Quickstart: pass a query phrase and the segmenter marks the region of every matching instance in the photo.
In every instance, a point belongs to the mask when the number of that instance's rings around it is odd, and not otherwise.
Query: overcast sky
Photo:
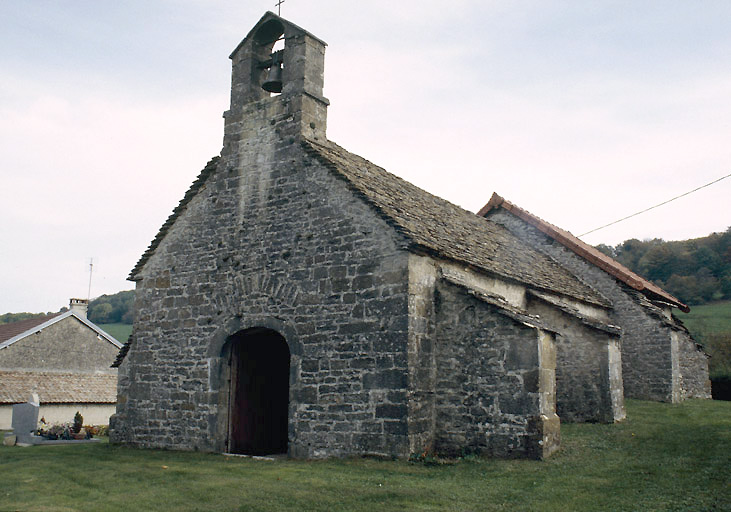
[[[398,175],[469,210],[477,211],[494,193],[577,235],[688,191],[731,172],[731,1],[579,1],[393,0],[285,0],[281,15],[327,42],[325,94],[329,99],[328,138]],[[87,297],[90,257],[94,262],[91,297],[133,288],[126,276],[206,162],[221,151],[224,111],[229,107],[230,53],[267,10],[276,11],[274,0],[78,1],[0,0],[0,312],[57,311],[72,297]],[[583,238],[591,244],[617,244],[629,238],[679,240],[725,230],[731,223],[731,178],[655,210]]]

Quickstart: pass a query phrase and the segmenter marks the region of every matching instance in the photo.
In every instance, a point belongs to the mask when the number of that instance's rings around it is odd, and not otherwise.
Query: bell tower
[[[267,12],[231,54],[232,66],[231,108],[223,114],[226,121],[224,145],[240,138],[242,117],[250,116],[261,109],[272,110],[272,118],[287,119],[289,127],[279,127],[291,136],[301,135],[313,139],[325,139],[326,123],[326,111],[329,101],[323,97],[324,67],[324,55],[326,43],[301,28],[271,12]],[[284,48],[274,52],[275,43],[283,40]]]

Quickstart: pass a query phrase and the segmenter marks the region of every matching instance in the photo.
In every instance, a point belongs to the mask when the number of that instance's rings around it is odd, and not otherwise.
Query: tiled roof
[[[24,332],[42,324],[62,314],[61,312],[53,314],[41,316],[20,321],[7,324],[0,325],[0,343],[10,339]]]
[[[113,368],[117,368],[121,365],[130,349],[134,341],[135,335],[133,331],[126,341],[120,349],[114,361],[110,367]]]
[[[305,141],[303,145],[308,153],[347,181],[354,191],[372,205],[381,216],[410,241],[412,248],[464,263],[496,275],[534,287],[603,306],[610,306],[609,301],[544,254],[532,249],[502,226],[490,222],[441,198],[435,196],[330,142],[324,143]]]
[[[493,209],[502,208],[536,228],[565,247],[634,289],[640,291],[649,298],[669,303],[687,313],[691,309],[676,298],[659,287],[628,269],[612,258],[574,236],[569,232],[549,223],[525,210],[511,203],[494,192],[493,195],[487,204],[477,214],[486,217]]]
[[[96,325],[87,318],[73,310],[33,319],[36,322],[25,321],[17,322],[0,327],[5,327],[10,338],[0,339],[0,349],[3,349],[28,336],[49,326],[62,321],[70,317],[74,318],[114,345],[118,348],[122,348],[122,343]]]
[[[32,393],[37,393],[41,403],[116,403],[117,374],[105,374],[85,373],[39,372],[11,371],[0,370],[0,404],[24,403],[29,399]]]

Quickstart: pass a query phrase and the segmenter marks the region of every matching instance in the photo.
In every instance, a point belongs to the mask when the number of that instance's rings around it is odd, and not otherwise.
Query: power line
[[[727,178],[731,177],[731,173],[711,182],[672,198],[656,205],[648,208],[607,224],[584,233],[578,236],[579,238],[589,234],[613,225],[646,212],[659,207],[697,191],[721,181]]]

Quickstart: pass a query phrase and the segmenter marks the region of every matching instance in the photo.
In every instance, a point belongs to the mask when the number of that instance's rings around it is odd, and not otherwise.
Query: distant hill
[[[110,324],[97,324],[100,328],[112,336],[117,340],[123,343],[127,341],[132,332],[133,327],[129,324],[115,323]]]
[[[92,300],[89,305],[87,316],[90,320],[96,324],[124,324],[131,325],[133,317],[132,307],[134,300],[134,290],[123,291],[110,295],[103,295]],[[19,313],[10,313],[0,314],[0,325],[25,320],[31,318],[53,314],[53,312],[43,313],[36,313],[23,312]],[[59,310],[62,312],[67,311],[68,307],[64,307]]]
[[[704,304],[712,301],[731,300],[731,227],[723,233],[714,233],[705,237],[682,241],[666,241],[659,239],[641,241],[636,239],[627,240],[616,246],[598,245],[597,249],[612,257],[633,271],[674,295],[682,301],[691,305]]]
[[[133,316],[134,290],[129,290],[110,295],[103,295],[91,301],[89,307],[87,315],[90,320],[96,324],[132,324]]]

